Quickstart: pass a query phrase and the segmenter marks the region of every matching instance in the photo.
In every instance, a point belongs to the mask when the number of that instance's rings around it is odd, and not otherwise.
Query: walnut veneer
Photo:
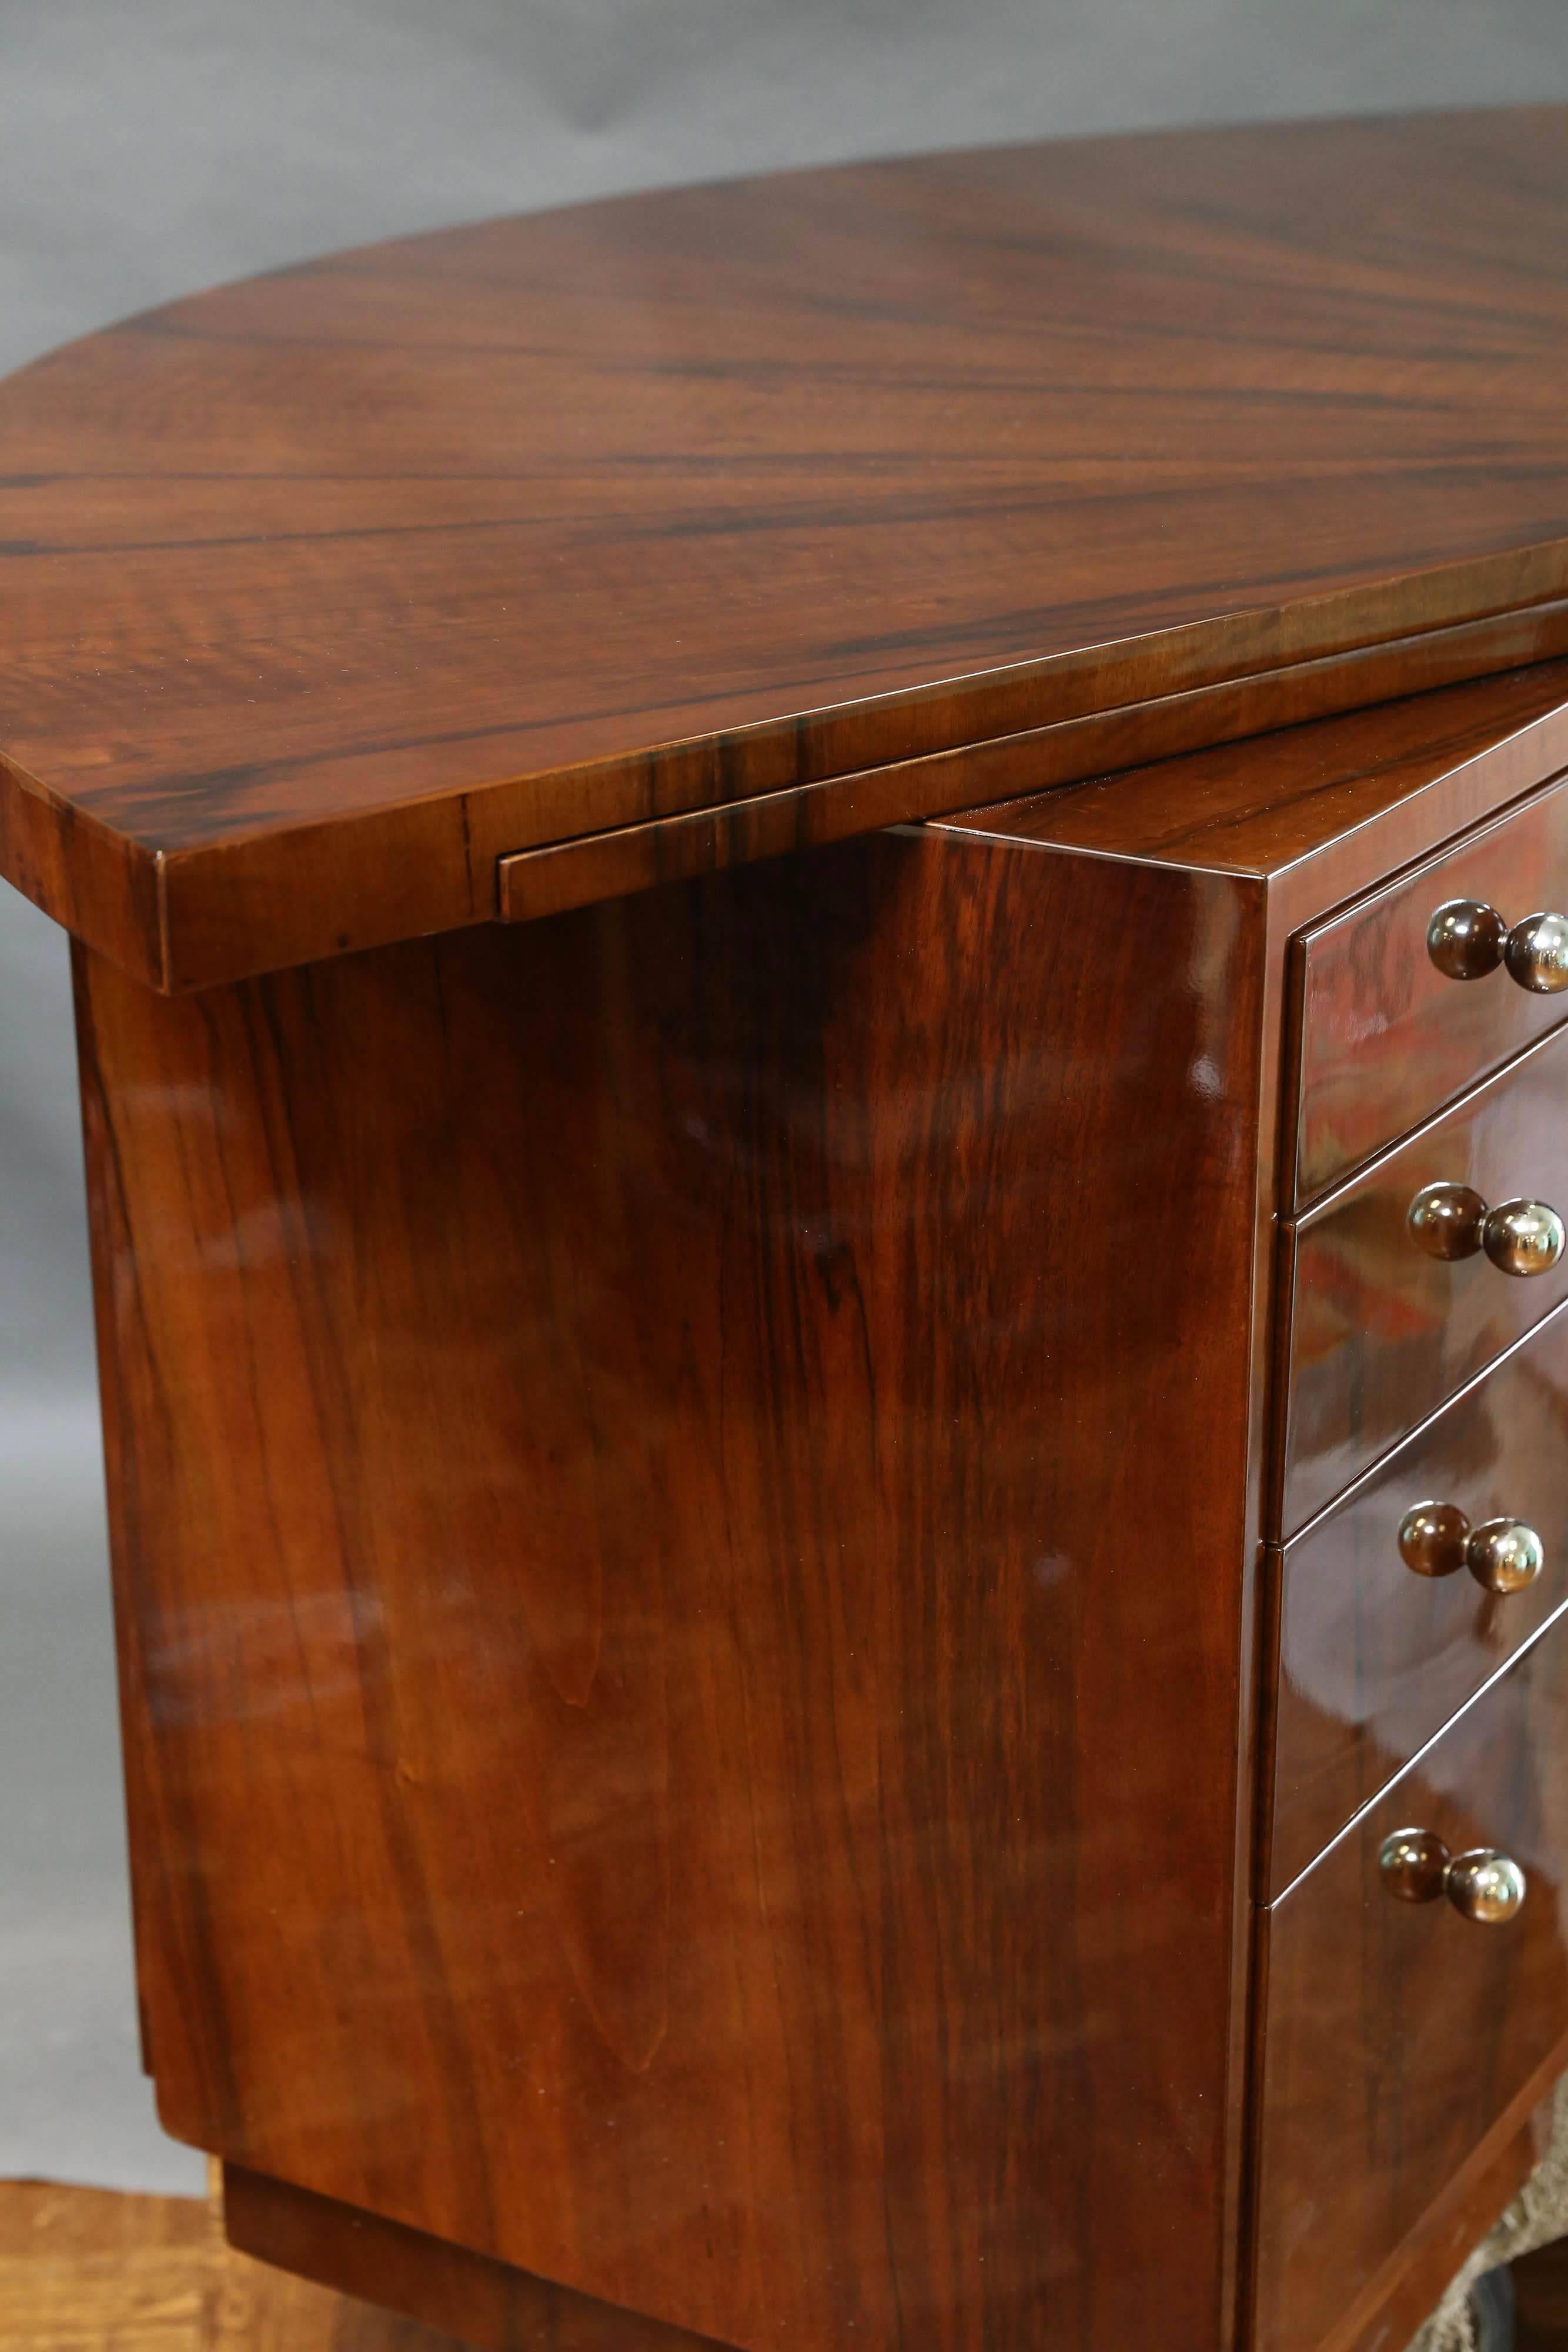
[[[612,892],[665,870],[793,846],[1568,650],[1568,488],[1561,384],[1568,356],[1568,115],[1547,108],[1025,145],[636,196],[337,255],[170,306],[38,361],[0,391],[0,827],[4,869],[81,936],[160,988],[193,986],[493,917],[503,856],[580,839],[592,845],[505,886],[515,905]]]
[[[0,684],[0,869],[72,929],[145,2051],[168,2127],[223,2158],[235,2242],[502,2352],[1388,2352],[1519,2179],[1568,2029],[1558,1785],[1568,1769],[1563,1265],[1534,1279],[1421,1254],[1408,1196],[1439,1178],[1568,1205],[1568,997],[1441,974],[1426,943],[1440,899],[1564,908],[1568,754],[1568,115],[1548,110],[1065,143],[666,194],[342,256],[133,320],[0,386],[0,585],[16,583]],[[1430,1502],[1534,1517],[1547,1565],[1526,1592],[1417,1579],[1396,1555],[1404,1514]],[[1521,1916],[1489,1926],[1389,1895],[1381,1841],[1403,1828],[1510,1849],[1527,1880]]]

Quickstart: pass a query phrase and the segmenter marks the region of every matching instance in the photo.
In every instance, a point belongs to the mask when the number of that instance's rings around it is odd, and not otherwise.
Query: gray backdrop
[[[1152,122],[1568,97],[1568,16],[1562,0],[0,0],[0,369],[115,317],[207,283],[340,244],[622,188],[812,160]],[[200,2160],[162,2138],[137,2065],[85,1244],[64,941],[44,918],[0,887],[0,2177],[28,2172],[126,2186],[200,2187]]]

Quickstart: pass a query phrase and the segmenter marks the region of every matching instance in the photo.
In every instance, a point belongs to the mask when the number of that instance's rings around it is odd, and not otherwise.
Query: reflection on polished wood
[[[1258,2231],[1258,2352],[1317,2352],[1490,2135],[1532,2104],[1568,2057],[1568,1644],[1556,1627],[1542,1637],[1269,1913]],[[1500,1848],[1521,1867],[1530,1890],[1513,1916],[1479,1928],[1448,1902],[1394,1901],[1383,1882],[1383,1846],[1400,1825],[1416,1824],[1456,1856]],[[1470,1899],[1479,1865],[1458,1891]]]
[[[1435,1832],[1416,1827],[1394,1831],[1384,1842],[1379,1857],[1380,1881],[1392,1898],[1418,1904],[1436,1901],[1446,1895],[1459,1915],[1475,1925],[1498,1926],[1511,1922],[1522,1905],[1529,1888],[1523,1873],[1512,1858],[1490,1848],[1472,1849],[1456,1856]]]
[[[1545,2155],[1552,2140],[1554,2083],[1548,2066],[1539,2097],[1515,2100],[1499,2124],[1479,2140],[1400,2245],[1322,2337],[1317,2352],[1404,2352],[1460,2269]],[[1514,2352],[1527,2352],[1522,2340]]]
[[[1563,765],[1568,668],[1187,761],[548,920],[378,950],[170,1003],[84,951],[77,962],[145,2014],[163,2115],[228,2161],[235,2232],[298,2263],[499,2344],[542,2292],[610,2352],[664,2336],[898,2352],[916,2337],[1014,2352],[1226,2347],[1251,2326],[1246,2153],[1257,1724],[1274,1698],[1254,1567],[1267,1522],[1278,1143],[1293,1083],[1290,939]],[[1291,1547],[1280,1649],[1281,1853],[1316,1847],[1556,1605],[1561,1501],[1459,1444],[1385,1498],[1381,1559],[1435,1643],[1430,1687],[1377,1688],[1297,1814],[1287,1786],[1328,1708]],[[1509,1598],[1409,1574],[1397,1529],[1419,1500],[1537,1528],[1548,1566]],[[1349,2295],[1386,2316],[1515,2158],[1523,2116],[1499,2115]],[[1404,1228],[1408,1192],[1391,1221],[1412,1261],[1552,1307],[1555,1284],[1423,1259]]]
[[[568,839],[502,856],[498,866],[498,910],[503,920],[523,920],[740,863],[804,850],[899,819],[906,811],[1009,801],[1082,778],[1094,778],[1200,749],[1207,753],[1267,730],[1295,729],[1332,712],[1359,711],[1385,693],[1416,696],[1486,667],[1508,672],[1520,663],[1546,663],[1568,646],[1568,600],[1559,599],[1478,623],[1432,629],[1344,655],[1312,660],[1042,723],[952,751],[921,753],[856,772]],[[207,951],[235,955],[232,938],[207,941]]]
[[[341,257],[133,321],[0,388],[0,579],[15,620],[0,695],[0,868],[73,929],[146,2052],[169,2126],[222,2155],[235,2240],[500,2351],[1255,2352],[1257,2328],[1389,2352],[1416,2289],[1517,2179],[1539,2077],[1568,2033],[1553,1861],[1521,1794],[1555,1767],[1550,1707],[1563,1587],[1564,1000],[1552,996],[1568,823],[1568,436],[1558,383],[1564,113],[1092,142],[675,193]],[[1428,1904],[1396,1903],[1367,1839],[1420,1832]]]
[[[1370,1797],[1568,1600],[1568,1314],[1558,1313],[1415,1437],[1398,1448],[1284,1553],[1270,1890],[1279,1894]],[[1480,1590],[1467,1568],[1470,1534],[1505,1510],[1536,1530],[1545,1559],[1541,1574],[1506,1598]],[[1434,1523],[1426,1573],[1413,1575],[1404,1531],[1407,1517]]]
[[[1565,1016],[1561,1001],[1512,985],[1502,965],[1509,932],[1491,898],[1514,919],[1568,896],[1568,783],[1560,783],[1308,933],[1301,950],[1301,1070],[1299,1115],[1297,1198],[1305,1202]]]
[[[0,718],[0,868],[96,948],[161,987],[187,987],[489,919],[505,854],[733,808],[734,827],[703,819],[708,863],[1030,788],[1045,772],[991,784],[942,755],[1084,720],[1080,775],[1563,651],[1568,643],[1563,238],[1568,114],[1548,108],[1081,140],[867,164],[618,199],[334,255],[172,305],[50,355],[0,388],[0,585],[8,622]],[[644,883],[666,869],[645,839],[634,853]]]
[[[1406,1220],[1410,1234],[1428,1255],[1445,1262],[1454,1262],[1483,1252],[1500,1270],[1521,1278],[1549,1272],[1563,1255],[1566,1240],[1563,1219],[1550,1204],[1516,1199],[1490,1208],[1472,1186],[1440,1182],[1423,1188],[1410,1206]]]
[[[233,2163],[727,2344],[890,2348],[918,2339],[1135,2352],[1226,2340],[1241,2126],[1238,1722],[1247,1588],[1263,933],[1258,895],[1224,876],[1061,858],[943,834],[873,841],[515,929],[470,932],[170,1001],[79,950],[77,965],[145,2007],[162,2114]],[[1101,1192],[1141,1197],[1138,1250]],[[1213,1415],[1204,1448],[1185,1442],[1195,1391]],[[1144,942],[1158,936],[1165,980],[1151,996]]]
[[[1530,1205],[1509,1198],[1523,1192],[1568,1202],[1568,1133],[1560,1112],[1568,1076],[1568,1037],[1554,1034],[1393,1151],[1301,1221],[1295,1234],[1289,1349],[1290,1388],[1284,1455],[1282,1523],[1288,1536],[1568,1294],[1568,1266],[1556,1248],[1542,1247],[1546,1267],[1521,1280],[1462,1235],[1459,1255],[1437,1257],[1419,1245],[1412,1231],[1412,1208],[1435,1186],[1519,1211]],[[1545,1229],[1542,1219],[1520,1217],[1532,1253]]]
[[[711,2340],[588,2297],[362,2210],[230,2166],[224,2167],[224,2221],[230,2243],[283,2273],[329,2284],[346,2299],[362,2296],[407,2315],[408,2352],[440,2352],[452,2336],[428,2337],[420,2315],[432,2315],[466,2347],[544,2347],[546,2352],[721,2352]],[[277,2352],[307,2352],[289,2341]],[[402,2352],[402,2337],[388,2346],[388,2352]]]
[[[1568,811],[1547,782],[1568,766],[1568,661],[1546,661],[1499,676],[1273,732],[1264,740],[1211,742],[1184,757],[1158,760],[968,812],[952,822],[965,829],[1084,852],[1132,856],[1269,878],[1290,902],[1289,930],[1328,931],[1326,910],[1353,896],[1378,906],[1389,872],[1430,857],[1434,846],[1459,834],[1484,853],[1499,813],[1522,794],[1520,822],[1538,804],[1568,829]],[[1458,1089],[1512,1047],[1503,1039],[1423,1098],[1425,1106]],[[1360,1007],[1372,1038],[1379,1034],[1387,1007],[1370,1001]],[[1379,1066],[1378,1084],[1394,1075]]]

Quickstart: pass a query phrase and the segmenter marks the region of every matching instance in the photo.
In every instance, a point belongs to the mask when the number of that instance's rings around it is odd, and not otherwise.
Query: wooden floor
[[[455,2339],[284,2274],[231,2251],[223,2240],[216,2201],[124,2195],[29,2182],[0,2183],[0,2352],[464,2352]],[[1568,2352],[1568,2241],[1515,2264],[1519,2320],[1517,2352]]]
[[[455,2339],[295,2279],[231,2251],[224,2242],[215,2202],[10,2182],[0,2184],[0,2352],[462,2352]]]

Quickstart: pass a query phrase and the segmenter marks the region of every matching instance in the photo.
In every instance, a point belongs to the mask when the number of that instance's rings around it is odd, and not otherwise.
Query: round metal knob
[[[1509,931],[1503,956],[1511,977],[1522,987],[1534,993],[1557,993],[1568,988],[1568,917],[1553,912],[1539,912],[1527,917]]]
[[[1380,1875],[1388,1893],[1398,1900],[1416,1904],[1433,1901],[1441,1894],[1451,1856],[1446,1843],[1434,1832],[1413,1827],[1396,1830],[1385,1841],[1380,1853]]]
[[[1552,1270],[1562,1257],[1567,1238],[1562,1218],[1546,1203],[1519,1199],[1503,1202],[1488,1213],[1482,1230],[1482,1244],[1490,1262],[1504,1273],[1527,1277]]]
[[[1465,1548],[1465,1561],[1476,1581],[1495,1594],[1507,1596],[1529,1588],[1540,1574],[1545,1559],[1540,1536],[1526,1524],[1499,1517],[1474,1528]]]
[[[1496,909],[1479,899],[1456,899],[1437,908],[1429,923],[1426,939],[1430,960],[1442,973],[1455,980],[1469,981],[1484,977],[1503,964],[1515,982],[1532,993],[1554,993],[1568,989],[1568,916],[1544,910],[1527,916],[1510,929]]]
[[[1443,1261],[1457,1261],[1472,1256],[1480,1249],[1487,1212],[1485,1201],[1471,1186],[1455,1183],[1436,1183],[1422,1189],[1410,1206],[1407,1221],[1412,1236],[1429,1255]]]
[[[1453,1858],[1442,1839],[1431,1831],[1412,1827],[1396,1830],[1384,1842],[1379,1857],[1380,1877],[1387,1892],[1396,1899],[1412,1904],[1429,1904],[1445,1893],[1460,1916],[1477,1924],[1502,1924],[1515,1916],[1523,1904],[1528,1885],[1523,1873],[1511,1858],[1491,1849],[1474,1849]]]
[[[1557,1265],[1568,1239],[1561,1216],[1546,1203],[1521,1199],[1508,1200],[1490,1210],[1473,1187],[1456,1183],[1436,1183],[1424,1188],[1411,1203],[1406,1221],[1412,1236],[1427,1255],[1448,1263],[1466,1259],[1482,1250],[1500,1271],[1521,1277],[1548,1272]]]
[[[1413,1506],[1405,1515],[1397,1533],[1401,1557],[1413,1572],[1432,1579],[1444,1578],[1465,1567],[1484,1589],[1504,1597],[1525,1589],[1538,1578],[1545,1560],[1540,1537],[1527,1524],[1504,1517],[1495,1517],[1472,1529],[1465,1513],[1455,1506],[1428,1501]]]
[[[1428,925],[1427,941],[1430,960],[1444,975],[1458,981],[1469,981],[1490,975],[1502,961],[1508,932],[1500,915],[1487,903],[1471,899],[1457,899],[1438,908]]]
[[[1467,1565],[1467,1549],[1471,1533],[1468,1516],[1455,1506],[1428,1502],[1415,1506],[1406,1513],[1398,1530],[1398,1545],[1404,1563],[1415,1573],[1431,1579],[1444,1578]]]
[[[1454,1857],[1444,1876],[1444,1890],[1460,1916],[1477,1924],[1499,1925],[1511,1919],[1519,1912],[1526,1895],[1526,1879],[1520,1866],[1508,1856],[1490,1849],[1477,1849]]]

